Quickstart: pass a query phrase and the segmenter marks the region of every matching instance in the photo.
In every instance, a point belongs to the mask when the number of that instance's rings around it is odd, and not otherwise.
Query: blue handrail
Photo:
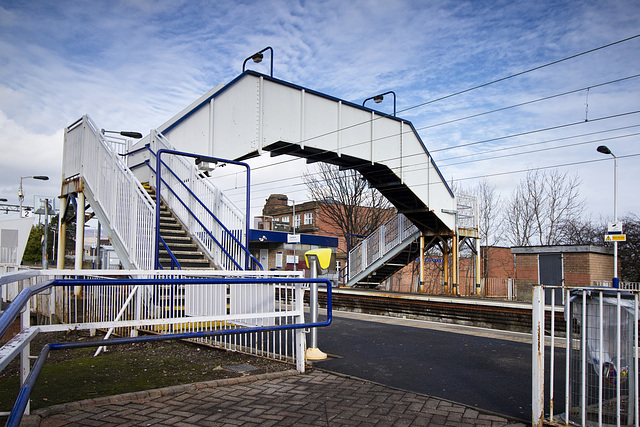
[[[312,283],[325,284],[327,291],[327,319],[322,322],[315,322],[247,328],[158,335],[129,338],[120,338],[98,341],[46,344],[43,348],[30,373],[27,377],[18,395],[5,426],[19,426],[21,420],[30,397],[31,392],[43,367],[50,350],[56,350],[74,348],[108,346],[142,342],[200,338],[219,335],[234,335],[238,334],[282,330],[303,329],[328,326],[332,320],[332,286],[328,279],[290,279],[286,278],[252,279],[233,279],[219,278],[197,279],[153,279],[123,279],[115,281],[111,279],[59,279],[41,283],[22,290],[0,317],[0,337],[6,332],[15,318],[26,304],[31,297],[51,287],[58,286],[78,286],[89,285],[94,286],[117,285],[146,285],[150,284],[167,285],[198,284],[253,284],[262,283],[303,284]]]
[[[242,270],[242,268],[229,253],[224,247],[215,237],[212,233],[193,212],[188,206],[168,184],[165,180],[161,178],[161,182],[165,184],[167,188],[176,198],[216,244],[223,252],[235,265],[238,269]],[[165,162],[161,162],[173,176],[177,179],[196,201],[198,201],[201,205],[213,218],[230,236],[233,239],[244,249],[243,245],[223,223],[207,208],[204,204],[168,166]],[[155,173],[155,170],[149,166],[154,173]]]
[[[177,151],[178,150],[160,149],[155,154],[150,148],[149,151],[156,156],[156,203],[158,207],[160,202],[161,177],[161,168],[162,164],[166,165],[161,159],[162,154],[166,153],[181,156],[195,158],[197,161],[222,162],[242,166],[247,169],[246,212],[245,224],[246,228],[245,232],[248,239],[250,226],[250,166],[245,163],[226,159],[204,156],[192,153]],[[198,197],[197,198],[186,185],[182,183],[190,193],[225,230],[240,246],[247,255],[245,258],[245,270],[249,269],[249,260],[252,259],[254,263],[263,269],[262,265],[259,262],[249,251],[217,218]],[[159,236],[159,210],[156,208],[156,235]],[[158,244],[155,247],[155,262],[158,263]],[[189,208],[180,200],[192,216],[197,220],[197,218]],[[171,169],[167,167],[168,170],[175,175]],[[218,243],[223,250],[225,249]],[[203,226],[204,230],[208,230]],[[236,262],[230,257],[234,263]]]
[[[178,269],[178,270],[182,269],[180,264],[162,237],[158,234],[160,241],[170,256],[171,260],[171,270]],[[164,268],[158,261],[158,265],[161,269],[165,269]],[[175,269],[174,266],[178,266]]]

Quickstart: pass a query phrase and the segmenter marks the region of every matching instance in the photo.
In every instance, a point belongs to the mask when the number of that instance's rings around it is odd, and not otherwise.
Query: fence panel
[[[640,417],[638,399],[639,394],[638,355],[638,291],[603,287],[568,288],[552,286],[536,285],[534,289],[533,312],[533,369],[532,424],[607,426],[640,426]],[[557,312],[564,313],[563,321],[558,320]],[[559,289],[564,303],[558,301]]]

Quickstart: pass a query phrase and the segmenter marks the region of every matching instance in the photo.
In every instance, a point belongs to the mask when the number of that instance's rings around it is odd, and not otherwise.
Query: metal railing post
[[[25,345],[20,354],[20,386],[23,386],[30,372],[30,343]],[[30,313],[31,303],[29,298],[20,313],[20,321],[21,331],[30,327]],[[30,415],[30,399],[26,405],[24,415]]]
[[[544,420],[544,289],[542,285],[533,285],[532,315],[532,426],[537,426],[542,427]]]

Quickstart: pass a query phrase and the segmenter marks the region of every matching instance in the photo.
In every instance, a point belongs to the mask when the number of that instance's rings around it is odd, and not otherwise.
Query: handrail
[[[156,158],[156,206],[160,204],[161,183],[164,182],[161,178],[162,164],[177,178],[175,174],[161,158],[163,154],[172,154],[177,156],[190,157],[198,159],[202,161],[221,162],[242,166],[247,169],[247,183],[245,232],[248,240],[250,224],[250,166],[245,163],[232,160],[211,157],[175,150],[161,148],[155,153],[150,149]],[[249,269],[249,260],[252,259],[262,270],[263,268],[259,262],[241,242],[227,229],[209,209],[193,192],[182,180],[179,180],[192,197],[216,220],[232,239],[240,246],[241,250],[245,252],[245,269]],[[185,207],[191,216],[193,216],[204,229],[208,231],[207,229],[182,200],[178,196],[178,199]],[[243,269],[238,264],[226,251],[220,243],[216,242],[239,269]],[[159,236],[159,209],[156,212],[156,236]],[[155,260],[157,266],[158,260],[158,249],[156,244]],[[176,194],[167,184],[167,188]]]
[[[160,180],[182,205],[211,238],[238,269],[242,270],[242,268],[215,237],[212,233],[193,212],[182,199],[169,185],[164,179],[160,178]],[[165,162],[161,162],[171,174],[172,173],[189,193],[211,216],[222,228],[225,231],[240,245],[244,248],[241,242],[238,241],[233,234],[208,208],[184,183],[169,167]],[[149,165],[150,169],[159,176],[153,168]],[[161,239],[161,237],[158,232],[157,236]],[[158,261],[157,266],[160,266]]]
[[[191,284],[195,285],[218,284],[257,284],[262,283],[303,284],[312,283],[325,284],[327,289],[327,319],[322,322],[299,323],[259,327],[241,328],[229,330],[220,330],[145,336],[129,338],[118,338],[105,341],[91,341],[83,342],[46,344],[43,348],[19,393],[6,424],[8,426],[19,426],[21,420],[30,397],[31,392],[43,367],[50,350],[108,346],[153,341],[201,338],[219,335],[231,335],[281,330],[304,329],[328,326],[332,320],[332,286],[328,279],[290,279],[286,278],[260,279],[235,279],[219,278],[197,279],[153,279],[123,279],[116,281],[109,279],[56,279],[23,289],[5,311],[0,316],[0,334],[4,334],[31,297],[51,287],[58,286],[82,286],[88,284],[94,286],[115,285],[146,285],[150,284],[167,285],[174,285]]]
[[[181,269],[181,265],[180,264],[162,237],[158,235],[160,241],[170,256],[171,260],[171,269],[174,270],[174,265],[177,266],[178,271],[179,270]],[[162,269],[165,269],[159,264],[158,262],[158,266]]]

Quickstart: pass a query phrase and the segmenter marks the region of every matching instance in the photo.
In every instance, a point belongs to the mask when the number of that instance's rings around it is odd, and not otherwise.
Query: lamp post
[[[270,76],[273,77],[273,49],[269,46],[260,51],[245,59],[243,63],[242,71],[244,74],[246,63],[251,59],[254,63],[258,63],[262,62],[264,56],[263,53],[264,52],[268,50],[270,51]]]
[[[384,93],[370,97],[364,100],[362,106],[363,104],[363,108],[368,100],[372,100],[377,104],[382,102],[384,98],[384,95],[392,94],[393,96],[393,115],[395,118],[396,114],[396,96],[395,92],[391,91],[389,91]]]
[[[22,185],[23,178],[24,179],[32,178],[33,179],[46,181],[50,179],[49,178],[48,176],[37,175],[39,176],[28,176],[20,177],[20,181],[18,193],[19,203],[19,210],[20,218],[24,217],[23,216],[22,213],[22,205],[24,198],[24,193]]]
[[[292,224],[293,230],[292,234],[296,237],[295,210],[295,200],[291,199],[293,212],[292,210]],[[294,236],[293,241],[294,240],[293,244],[294,260],[294,268],[293,266],[294,271],[297,271],[296,252],[296,244],[295,242],[296,238]],[[284,197],[278,197],[277,200],[280,200],[288,202],[289,200],[288,198]]]
[[[611,151],[607,146],[602,145],[597,147],[597,151],[603,154],[607,155],[611,155],[614,159],[614,221],[616,224],[618,220],[617,207],[617,194],[618,190],[617,175],[617,158]],[[618,242],[614,240],[614,267],[613,288],[619,288],[618,267]]]
[[[113,131],[102,129],[101,128],[101,132],[104,136],[107,132],[108,133],[118,134],[125,137],[136,139],[140,139],[144,136],[139,132],[129,131]]]

